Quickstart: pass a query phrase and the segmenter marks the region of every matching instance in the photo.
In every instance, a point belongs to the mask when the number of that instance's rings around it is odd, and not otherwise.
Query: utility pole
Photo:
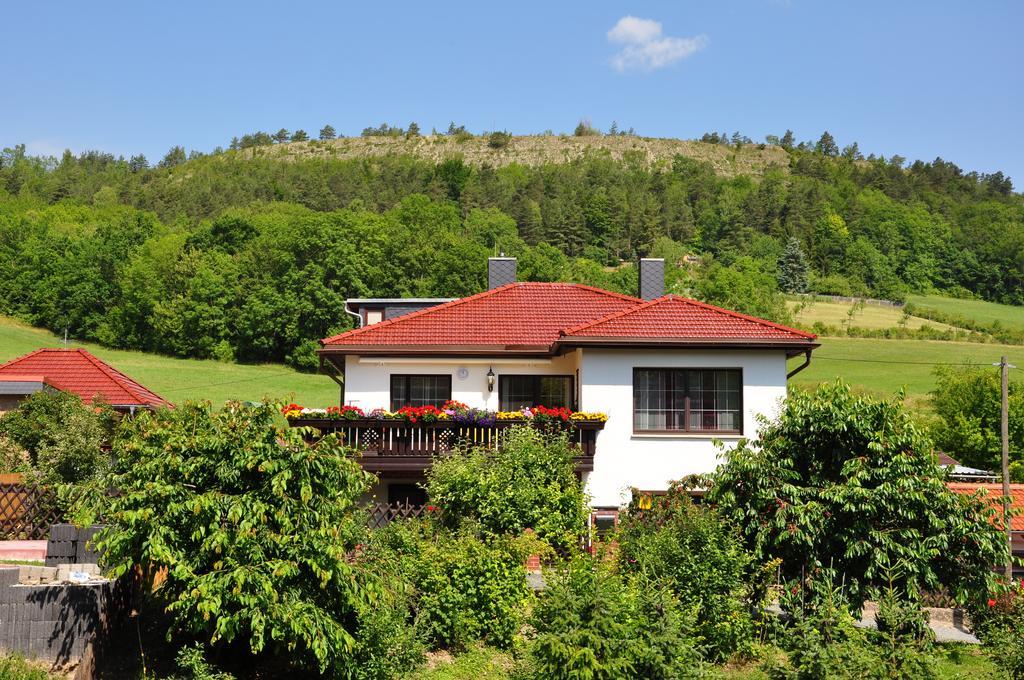
[[[1008,584],[1012,581],[1013,560],[1012,549],[1012,532],[1010,511],[1011,505],[1009,470],[1008,382],[1009,370],[1011,367],[1005,355],[1000,358],[999,364],[1001,371],[1001,430],[1002,466],[1003,518],[1004,526],[1007,538],[1008,552],[1008,558],[1005,569],[1005,574]]]

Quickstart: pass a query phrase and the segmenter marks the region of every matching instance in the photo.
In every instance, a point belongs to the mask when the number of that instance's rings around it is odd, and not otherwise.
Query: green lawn
[[[794,315],[794,321],[804,326],[810,326],[819,321],[828,326],[843,327],[847,325],[859,328],[872,329],[897,328],[903,318],[903,311],[899,308],[875,305],[866,305],[855,311],[851,319],[849,311],[855,305],[843,302],[815,301],[805,305],[797,311],[801,301],[787,299],[787,306]],[[944,330],[952,327],[943,324],[912,316],[906,320],[906,329],[916,329],[926,324],[934,328]]]
[[[1024,306],[1005,305],[979,300],[964,300],[934,295],[909,295],[907,301],[919,307],[931,308],[945,313],[956,314],[985,323],[999,322],[1006,327],[1024,329]]]
[[[190,399],[207,399],[218,405],[228,399],[259,400],[264,397],[292,399],[306,405],[326,406],[338,404],[339,389],[328,376],[299,373],[286,366],[276,364],[250,365],[229,364],[215,361],[179,359],[139,352],[106,349],[95,344],[72,342],[69,346],[84,347],[97,356],[172,402],[180,402]],[[0,363],[42,347],[60,347],[62,341],[52,334],[5,317],[0,317]]]
[[[935,386],[933,372],[937,364],[981,364],[988,366],[1005,353],[1013,364],[1024,367],[1024,346],[1009,346],[992,344],[947,342],[920,340],[896,340],[849,338],[820,338],[821,347],[813,353],[811,365],[792,380],[798,386],[809,386],[841,377],[847,382],[873,393],[890,394],[905,386],[909,397],[922,398]],[[801,357],[789,360],[791,370],[802,361]]]

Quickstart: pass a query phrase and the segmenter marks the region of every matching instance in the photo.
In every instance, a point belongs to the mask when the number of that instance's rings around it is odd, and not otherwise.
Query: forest
[[[254,139],[210,154],[188,153],[176,146],[156,165],[139,155],[127,159],[92,151],[55,158],[29,156],[21,145],[0,153],[0,312],[78,339],[178,356],[244,361],[284,361],[306,370],[315,367],[316,340],[350,325],[342,302],[353,296],[461,296],[484,288],[486,257],[501,251],[519,258],[520,279],[580,281],[633,294],[636,276],[632,263],[642,255],[668,258],[669,290],[783,321],[789,320],[781,293],[794,291],[900,299],[914,292],[1024,304],[1024,200],[1004,175],[969,173],[942,159],[907,164],[904,158],[864,158],[853,144],[841,150],[827,132],[818,142],[794,144],[791,135],[769,140],[785,149],[788,167],[769,167],[760,175],[724,176],[707,162],[680,155],[660,166],[626,154],[622,159],[596,152],[564,163],[474,165],[455,155],[437,162],[399,154],[363,158],[289,157],[251,153]],[[750,139],[705,134],[704,143],[740,147]],[[514,153],[515,139],[503,133],[494,153]],[[262,133],[257,146],[291,141],[292,137]],[[363,134],[397,135],[384,125]]]

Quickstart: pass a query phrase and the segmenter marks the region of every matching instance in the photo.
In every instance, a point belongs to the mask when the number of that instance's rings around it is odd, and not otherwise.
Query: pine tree
[[[791,236],[787,242],[783,253],[778,261],[779,273],[779,285],[783,291],[793,293],[803,293],[808,291],[808,265],[807,260],[798,240]]]
[[[815,150],[820,153],[827,156],[834,156],[838,155],[839,151],[838,145],[830,133],[826,129],[823,133],[816,145]]]
[[[303,142],[308,140],[309,138],[308,134],[303,130],[299,129],[294,132],[291,137],[291,142]]]
[[[331,125],[327,124],[320,130],[319,135],[319,140],[330,140],[336,138],[336,131]]]
[[[417,137],[421,135],[420,126],[414,121],[409,124],[406,134],[407,138]]]
[[[128,164],[130,172],[136,173],[148,169],[149,165],[148,161],[144,155],[140,154],[131,157]]]
[[[278,143],[284,143],[288,141],[290,135],[287,129],[282,128],[274,135],[273,139]]]
[[[780,144],[783,148],[788,150],[792,148],[795,140],[792,130],[787,129],[786,131],[780,140]]]

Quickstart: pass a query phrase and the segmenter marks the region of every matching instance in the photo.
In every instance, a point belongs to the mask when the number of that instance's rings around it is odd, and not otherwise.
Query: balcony
[[[291,427],[312,427],[323,433],[339,433],[347,444],[360,450],[362,454],[360,461],[364,469],[372,473],[412,474],[421,473],[429,467],[434,457],[444,455],[458,448],[471,446],[500,447],[508,429],[523,422],[511,421],[497,421],[490,425],[463,425],[445,421],[412,423],[400,420],[300,418],[288,418]],[[581,421],[566,423],[557,429],[567,433],[571,443],[579,453],[574,458],[577,473],[593,471],[597,435],[604,427],[604,421]]]

